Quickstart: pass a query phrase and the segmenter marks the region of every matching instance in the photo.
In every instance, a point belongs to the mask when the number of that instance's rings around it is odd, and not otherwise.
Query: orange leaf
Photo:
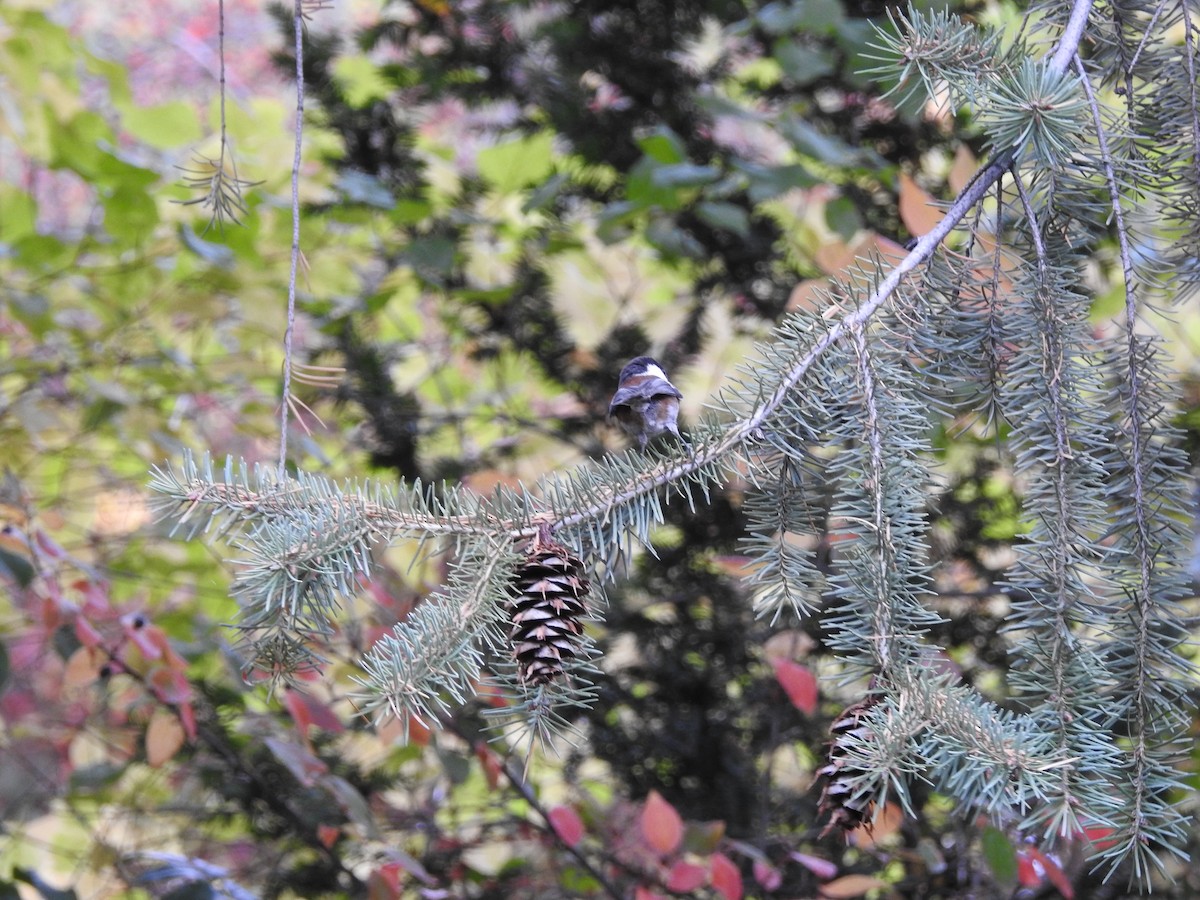
[[[979,167],[978,161],[970,149],[966,144],[959,144],[955,154],[955,158],[947,178],[947,183],[951,190],[956,194],[964,190]]]
[[[171,759],[185,743],[184,730],[177,717],[161,707],[153,713],[145,735],[145,742],[147,761],[150,766],[159,767]]]
[[[332,848],[336,842],[341,832],[338,827],[326,824],[322,824],[317,827],[317,837],[321,844],[328,849]]]
[[[548,815],[549,822],[556,833],[568,847],[576,847],[584,835],[584,825],[577,812],[570,807],[559,805],[549,810]]]
[[[741,873],[737,866],[727,857],[721,853],[714,853],[711,858],[711,885],[722,896],[723,900],[741,900],[743,893],[743,886]]]
[[[777,679],[794,705],[808,716],[816,712],[818,691],[816,678],[806,667],[783,658],[776,658],[770,660]]]
[[[673,852],[680,846],[683,834],[683,826],[681,817],[671,804],[655,791],[651,790],[641,816],[641,829],[651,848],[663,856]]]
[[[839,878],[819,886],[818,890],[821,896],[829,898],[852,898],[861,896],[871,890],[879,888],[887,888],[888,884],[872,876],[857,874],[851,874]]]
[[[103,656],[98,650],[88,646],[81,646],[74,651],[68,660],[62,676],[62,686],[67,689],[75,689],[84,687],[91,684],[98,678],[103,661]]]
[[[901,219],[912,235],[919,237],[931,231],[943,217],[943,212],[933,204],[933,198],[906,173],[902,173],[900,177],[899,200],[899,212]]]
[[[878,812],[869,825],[862,825],[852,831],[850,835],[851,842],[856,846],[865,849],[879,844],[887,838],[898,831],[904,819],[903,809],[896,803],[889,802]]]

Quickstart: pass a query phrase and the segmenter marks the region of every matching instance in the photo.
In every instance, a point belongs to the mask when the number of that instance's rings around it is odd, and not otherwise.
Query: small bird
[[[682,394],[669,380],[659,363],[651,357],[644,356],[633,359],[620,372],[618,388],[611,401],[607,416],[626,433],[637,440],[639,450],[644,452],[649,440],[667,431],[686,444],[678,431],[677,420]]]

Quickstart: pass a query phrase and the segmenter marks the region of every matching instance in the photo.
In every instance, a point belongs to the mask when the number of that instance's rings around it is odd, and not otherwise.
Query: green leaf
[[[194,143],[202,137],[202,131],[198,117],[192,106],[182,101],[173,101],[150,107],[130,106],[122,111],[121,124],[134,138],[155,148],[166,149]]]
[[[546,179],[553,170],[553,134],[548,130],[530,136],[508,141],[480,151],[477,157],[477,165],[480,176],[501,192],[512,192],[538,184]]]
[[[798,85],[804,85],[831,74],[835,69],[833,54],[824,48],[809,45],[795,39],[779,39],[773,47],[773,55],[787,76]]]
[[[1000,830],[990,825],[984,828],[982,836],[982,844],[983,854],[989,866],[999,881],[1009,883],[1016,881],[1018,870],[1018,863],[1015,850],[1007,836]]]
[[[35,270],[60,268],[75,256],[75,246],[50,235],[30,234],[18,241],[14,247],[21,264]]]
[[[391,211],[391,219],[399,225],[409,225],[418,223],[429,217],[432,211],[432,206],[427,200],[410,198],[396,201]]]
[[[381,72],[378,66],[367,57],[362,55],[349,55],[338,58],[333,67],[334,77],[348,105],[355,108],[362,108],[378,100],[383,100],[389,97],[394,89]]]
[[[832,230],[845,240],[851,239],[862,226],[862,220],[855,203],[847,197],[840,197],[827,204],[825,211],[826,222]]]
[[[190,224],[184,223],[179,226],[178,234],[184,246],[206,262],[214,266],[231,267],[234,261],[234,253],[226,246],[205,240],[198,236]]]
[[[742,207],[732,203],[706,201],[697,205],[696,212],[700,219],[715,228],[732,232],[741,237],[747,237],[751,228],[747,211]]]
[[[822,133],[809,123],[797,117],[792,117],[783,123],[781,129],[798,151],[828,165],[837,166],[853,165],[861,156],[857,150],[839,139]]]
[[[148,238],[158,221],[158,212],[153,198],[144,190],[123,185],[116,188],[103,202],[105,213],[105,228],[114,239],[127,244],[135,244]]]
[[[0,546],[0,574],[13,581],[22,588],[28,587],[32,582],[36,573],[30,561],[23,556],[9,551]],[[4,646],[0,643],[0,686],[2,686],[7,673],[7,659],[4,655]]]
[[[651,171],[651,181],[655,186],[669,188],[692,187],[701,186],[717,180],[721,173],[717,167],[709,165],[700,165],[689,163],[679,163],[654,167]]]
[[[9,243],[23,237],[34,233],[36,222],[36,203],[28,194],[11,185],[0,184],[0,243]]]
[[[747,177],[750,183],[748,193],[752,202],[757,203],[778,196],[796,187],[810,187],[818,180],[799,164],[776,166],[771,166],[739,160],[733,160],[733,168]]]
[[[218,895],[213,886],[206,882],[196,881],[191,881],[173,889],[163,895],[163,900],[207,900],[220,896],[228,896],[223,893]]]
[[[662,126],[637,139],[637,144],[646,156],[658,163],[665,164],[682,163],[687,157],[686,149],[682,141],[676,133],[667,127]]]
[[[67,122],[59,122],[51,110],[47,110],[46,114],[50,132],[51,156],[50,164],[52,168],[65,168],[75,172],[87,180],[93,181],[98,172],[100,158],[103,154],[100,143],[111,144],[113,135],[106,122],[98,114],[86,111],[80,113]]]
[[[387,210],[391,209],[395,204],[395,198],[378,177],[359,170],[345,169],[339,175],[336,186],[350,203],[361,204]]]
[[[797,2],[772,2],[763,7],[758,13],[756,17],[760,26],[769,34],[777,35],[787,33],[797,29],[804,22],[805,10],[805,4]]]

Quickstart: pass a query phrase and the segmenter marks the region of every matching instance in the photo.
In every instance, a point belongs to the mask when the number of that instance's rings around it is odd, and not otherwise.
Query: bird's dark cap
[[[640,356],[629,361],[622,369],[619,377],[619,381],[623,381],[628,377],[644,372],[651,366],[657,367],[661,370],[663,366],[650,356]]]

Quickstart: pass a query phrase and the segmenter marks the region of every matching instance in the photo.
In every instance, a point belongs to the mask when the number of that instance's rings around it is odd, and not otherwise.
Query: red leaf
[[[197,726],[194,708],[190,702],[184,702],[179,705],[178,710],[178,714],[186,735],[189,741],[195,742],[197,735]]]
[[[1058,862],[1035,847],[1030,847],[1028,852],[1041,866],[1046,879],[1050,881],[1066,900],[1073,900],[1074,896],[1073,886],[1068,878],[1061,868]]]
[[[1021,886],[1031,888],[1039,886],[1043,881],[1040,867],[1030,857],[1026,851],[1020,851],[1018,855],[1018,880]]]
[[[672,867],[667,878],[667,886],[670,891],[677,893],[691,893],[706,883],[708,879],[708,873],[704,867],[680,859]]]
[[[1102,826],[1094,825],[1083,828],[1083,837],[1091,843],[1093,851],[1102,851],[1110,848],[1118,843],[1115,834],[1115,829],[1109,826]]]
[[[661,855],[672,853],[679,847],[683,834],[683,826],[681,817],[671,804],[655,791],[651,791],[647,799],[641,817],[641,829],[651,848]]]
[[[782,883],[782,876],[779,870],[764,860],[755,860],[753,866],[754,877],[759,884],[767,890],[772,891],[778,889]]]
[[[322,824],[317,827],[317,837],[321,844],[327,849],[331,849],[336,842],[341,832],[338,827],[326,824]]]
[[[103,639],[99,631],[83,616],[75,617],[74,626],[76,636],[84,647],[95,647],[100,645]]]
[[[584,825],[577,812],[570,807],[559,805],[549,810],[548,818],[554,830],[567,846],[574,847],[580,842],[584,833]]]
[[[400,881],[400,876],[404,870],[398,864],[389,862],[381,866],[370,874],[368,882],[368,900],[396,900],[401,896]]]
[[[500,756],[484,742],[480,741],[475,744],[475,753],[481,764],[489,789],[495,790],[498,786],[503,768],[503,764]]]
[[[816,711],[818,691],[816,678],[807,668],[799,664],[783,658],[773,658],[771,663],[778,681],[796,707],[807,715],[811,715]]]
[[[167,704],[178,705],[190,702],[193,696],[191,687],[183,671],[160,666],[154,669],[148,677],[148,684],[157,698]]]
[[[727,857],[720,853],[714,853],[711,858],[711,885],[722,896],[723,900],[741,900],[743,893],[743,886],[741,873],[737,866]]]
[[[282,703],[295,722],[301,735],[307,738],[310,729],[314,726],[333,733],[341,733],[344,729],[343,724],[325,703],[301,691],[291,687],[283,691]]]

